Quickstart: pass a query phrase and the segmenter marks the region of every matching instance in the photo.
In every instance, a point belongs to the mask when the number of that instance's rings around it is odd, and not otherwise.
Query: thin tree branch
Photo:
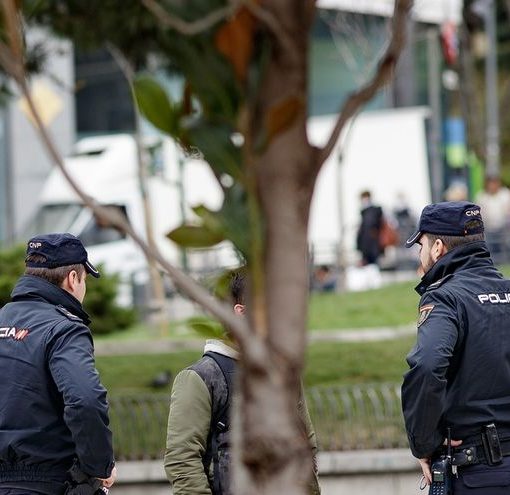
[[[243,3],[249,11],[259,20],[268,27],[280,44],[283,50],[295,61],[299,61],[299,53],[296,52],[296,47],[294,42],[286,33],[281,24],[275,16],[252,0],[248,0]]]
[[[459,34],[459,49],[460,97],[462,112],[467,125],[468,137],[468,142],[470,146],[474,151],[479,159],[486,161],[485,136],[483,128],[483,120],[479,116],[483,114],[476,86],[476,73],[474,65],[473,56],[471,52],[469,34],[465,23],[460,27]]]
[[[165,26],[174,30],[184,35],[193,36],[209,29],[219,22],[227,18],[233,14],[239,6],[240,2],[234,1],[230,2],[227,6],[216,10],[201,18],[195,21],[189,22],[182,19],[171,14],[165,9],[155,0],[142,0],[142,2],[147,9],[152,12],[155,17]]]
[[[110,42],[106,42],[106,47],[110,54],[111,54],[117,65],[123,74],[131,89],[132,89],[135,76],[135,72],[131,64],[122,52],[117,46]]]
[[[359,90],[350,95],[344,104],[335,126],[325,146],[318,150],[315,166],[318,170],[333,150],[342,130],[347,122],[358,110],[362,106],[372,99],[376,92],[391,79],[396,64],[405,44],[406,23],[408,18],[409,13],[413,5],[413,0],[395,0],[395,9],[392,23],[391,40],[384,56],[379,64],[376,72],[372,80]]]
[[[123,73],[132,93],[132,99],[135,118],[135,128],[134,137],[136,145],[138,167],[138,175],[140,192],[142,197],[142,201],[145,224],[145,231],[147,243],[149,247],[154,248],[157,246],[154,238],[152,212],[147,184],[147,161],[143,152],[143,146],[141,134],[140,112],[136,98],[134,88],[134,83],[135,73],[133,65],[121,51],[114,44],[107,42],[106,47]],[[164,322],[164,315],[163,311],[165,299],[163,281],[161,275],[158,271],[156,262],[151,257],[146,257],[149,268],[150,282],[153,297],[159,309],[159,315],[160,323]]]
[[[149,245],[137,234],[121,213],[102,206],[92,197],[84,192],[67,170],[62,158],[42,121],[31,95],[23,70],[18,69],[21,65],[20,61],[16,60],[15,54],[5,43],[0,43],[0,63],[4,69],[16,82],[22,95],[25,97],[35,123],[35,127],[48,154],[75,192],[87,207],[97,216],[131,237],[147,256],[155,260],[164,270],[180,290],[227,326],[233,335],[238,341],[245,355],[253,362],[263,366],[266,358],[266,353],[262,342],[257,339],[252,335],[246,320],[235,315],[230,307],[211,296],[209,292],[190,277],[169,263],[157,248]],[[17,25],[18,21],[17,16],[5,15],[5,22],[12,24],[11,29]]]
[[[286,34],[277,18],[271,14],[268,10],[263,8],[253,1],[247,0],[233,0],[226,6],[212,12],[200,19],[192,22],[188,22],[178,17],[172,15],[166,10],[155,0],[141,0],[145,7],[152,12],[155,17],[164,25],[184,35],[195,35],[207,30],[219,22],[233,15],[242,4],[259,20],[268,27],[280,44],[283,49],[296,61],[298,56],[291,38]]]
[[[23,43],[22,26],[21,22],[8,22],[5,24],[8,43],[14,55],[16,60],[23,61]],[[2,5],[4,13],[4,18],[9,19],[18,19],[18,11],[14,0],[3,0]]]

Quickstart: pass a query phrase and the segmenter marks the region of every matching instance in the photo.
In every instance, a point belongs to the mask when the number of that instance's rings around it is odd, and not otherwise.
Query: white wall
[[[446,21],[460,22],[461,18],[462,0],[416,0],[413,10],[413,18],[418,21],[432,23],[440,24]],[[355,12],[384,16],[389,16],[393,15],[395,0],[318,0],[318,7],[328,9],[336,9],[344,11]]]
[[[431,201],[425,122],[429,110],[423,108],[406,108],[395,110],[385,110],[361,113],[354,121],[349,131],[347,126],[336,147],[320,172],[313,200],[309,228],[310,241],[319,246],[333,245],[339,241],[341,227],[345,232],[344,247],[349,253],[355,249],[355,233],[360,220],[360,193],[364,190],[371,190],[374,203],[380,205],[388,215],[396,205],[400,194],[404,195],[412,211],[418,216],[424,206]],[[324,144],[334,124],[334,117],[323,117],[310,120],[308,131],[311,142],[319,146]],[[339,151],[343,149],[343,161],[339,166]]]

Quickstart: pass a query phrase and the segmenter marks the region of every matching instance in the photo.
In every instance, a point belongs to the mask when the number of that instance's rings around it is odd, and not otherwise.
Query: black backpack
[[[214,495],[226,495],[230,493],[229,486],[230,452],[230,410],[234,387],[234,378],[236,367],[235,359],[210,351],[203,354],[215,361],[224,376],[227,387],[227,399],[223,407],[216,411],[213,410],[213,415],[211,419],[210,440],[211,449],[210,456],[210,460],[213,464],[213,486],[211,487]]]

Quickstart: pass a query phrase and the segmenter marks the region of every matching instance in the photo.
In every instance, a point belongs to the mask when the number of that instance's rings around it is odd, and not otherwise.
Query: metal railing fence
[[[407,441],[403,424],[400,401],[400,384],[387,383],[386,384],[344,386],[327,386],[311,388],[306,391],[307,401],[321,451],[377,449],[407,447]],[[114,435],[114,447],[117,460],[141,460],[162,458],[164,452],[169,403],[169,394],[141,394],[143,395],[116,396],[109,398],[111,425]]]

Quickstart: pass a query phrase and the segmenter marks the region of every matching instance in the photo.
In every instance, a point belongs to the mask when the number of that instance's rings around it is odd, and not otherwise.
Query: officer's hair
[[[55,268],[37,267],[31,267],[27,266],[25,269],[25,274],[39,277],[51,283],[60,287],[65,279],[72,270],[76,271],[80,279],[80,281],[85,274],[85,266],[82,264],[74,264]],[[27,255],[26,262],[37,263],[42,263],[47,260],[44,256],[37,254]]]
[[[426,233],[426,235],[429,240],[430,245],[433,245],[436,240],[439,239],[442,241],[448,251],[449,251],[459,246],[467,244],[476,241],[481,241],[485,240],[484,232],[482,233],[464,236],[457,236],[441,235]]]

